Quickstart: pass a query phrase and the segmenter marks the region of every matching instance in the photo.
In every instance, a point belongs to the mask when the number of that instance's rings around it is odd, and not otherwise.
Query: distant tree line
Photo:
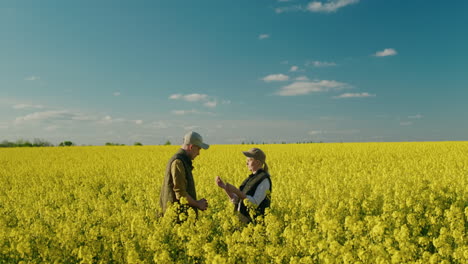
[[[125,144],[116,143],[112,142],[107,142],[106,141],[105,146],[125,146]],[[140,142],[136,142],[132,145],[137,146],[142,146],[144,145]]]
[[[59,144],[60,147],[67,146],[74,146],[75,144],[73,142],[69,141],[64,141]]]
[[[0,148],[13,147],[54,147],[54,144],[51,143],[45,140],[39,139],[34,139],[32,142],[28,140],[20,139],[13,142],[14,141],[3,140],[0,144]],[[57,146],[60,147],[76,146],[75,142],[69,141],[64,141],[59,143]],[[125,146],[125,144],[118,143],[114,142],[107,142],[103,145],[108,146]],[[142,146],[144,145],[140,142],[134,142],[133,146]],[[171,145],[171,143],[169,140],[164,143],[164,145]]]
[[[125,146],[125,144],[116,143],[112,142],[107,142],[106,141],[105,146]]]
[[[0,144],[0,147],[50,147],[54,146],[53,144],[47,141],[40,139],[34,139],[32,142],[28,140],[20,139],[13,142],[7,140],[3,140]]]
[[[244,145],[257,145],[264,144],[262,145],[269,144],[294,144],[294,142],[292,142],[288,143],[284,141],[280,142],[273,142],[269,143],[265,142],[256,142],[252,141],[250,142],[242,141],[241,144]],[[295,142],[295,144],[304,144],[319,143],[323,143],[323,141],[316,142],[312,141],[303,141],[301,142]]]
[[[45,140],[36,138],[32,142],[28,140],[20,139],[13,142],[12,141],[4,140],[0,143],[0,147],[53,147],[53,144]],[[245,144],[249,145],[250,144],[254,145],[255,144],[259,145],[260,144],[288,144],[283,141],[279,143],[275,142],[271,143],[261,142],[263,143],[251,141],[252,142],[246,142],[244,141],[240,144],[244,145]],[[63,141],[58,144],[59,147],[75,146],[75,143],[71,141]],[[126,146],[123,144],[112,142],[106,142],[104,146]],[[304,141],[302,142],[296,142],[296,144],[324,143],[322,141],[318,142],[308,141]],[[143,146],[142,142],[136,142],[132,145],[137,146]],[[163,145],[173,145],[168,139]]]

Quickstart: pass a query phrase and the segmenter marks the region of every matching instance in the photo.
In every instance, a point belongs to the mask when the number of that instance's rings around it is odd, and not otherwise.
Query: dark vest
[[[162,185],[160,196],[160,205],[164,214],[169,205],[173,203],[179,202],[176,198],[175,192],[173,190],[174,185],[171,171],[171,164],[177,159],[182,161],[185,169],[185,173],[187,182],[186,190],[189,195],[196,201],[196,194],[195,185],[192,172],[193,168],[191,159],[187,156],[186,152],[181,148],[175,155],[171,157],[171,158],[167,164],[165,176],[164,181]],[[197,213],[197,208],[193,208]]]
[[[272,188],[272,183],[270,177],[268,173],[261,169],[255,173],[257,174],[251,174],[241,185],[239,189],[247,195],[252,196],[254,195],[257,188],[264,179],[268,179],[269,183],[270,183],[270,187],[269,191],[271,192]],[[259,205],[253,213],[254,217],[265,214],[265,209],[270,207],[271,199],[269,193],[265,198]],[[240,209],[240,213],[246,217],[250,222],[253,219],[250,217],[249,210],[241,200]]]

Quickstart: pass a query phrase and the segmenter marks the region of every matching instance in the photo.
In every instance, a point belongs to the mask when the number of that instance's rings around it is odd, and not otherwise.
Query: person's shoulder
[[[171,166],[181,166],[183,165],[183,161],[180,159],[177,158],[173,160],[171,164]]]
[[[264,180],[261,181],[261,185],[263,183],[270,182],[271,182],[271,181],[270,177],[266,177],[262,179]]]
[[[272,185],[271,180],[269,177],[265,177],[259,184],[259,186],[260,186],[264,189],[269,189],[271,186]]]
[[[267,181],[271,183],[271,176],[268,172],[264,171],[265,175],[264,173],[262,182]]]
[[[260,172],[260,173],[262,176],[263,177],[270,177],[270,174],[264,170],[262,168]]]
[[[186,152],[185,151],[181,151],[181,152],[176,153],[174,158],[179,160],[183,160],[181,161],[186,160],[190,158],[188,157]]]
[[[177,158],[173,160],[173,163],[180,164],[184,163],[183,162],[183,160],[178,158]]]

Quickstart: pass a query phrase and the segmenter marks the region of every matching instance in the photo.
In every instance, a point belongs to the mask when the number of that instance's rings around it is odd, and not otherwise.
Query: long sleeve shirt
[[[257,206],[264,200],[267,194],[267,192],[270,188],[270,183],[268,179],[264,179],[258,186],[253,196],[247,195],[246,198],[248,201]],[[239,201],[239,199],[234,193],[234,197],[230,200],[235,204]],[[237,210],[240,210],[240,202],[239,204]]]
[[[189,196],[188,195],[187,190],[187,182],[185,170],[182,160],[177,159],[172,162],[171,167],[171,171],[173,183],[173,189],[175,193],[176,197],[176,199],[180,200],[180,198]]]

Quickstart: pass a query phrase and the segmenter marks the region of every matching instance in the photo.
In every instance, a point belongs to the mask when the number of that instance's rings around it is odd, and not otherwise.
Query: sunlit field
[[[167,161],[179,146],[141,146],[20,148],[0,149],[0,263],[134,263],[468,263],[468,142],[435,142],[431,143],[363,143],[252,145],[213,145],[194,161],[194,174],[198,199],[207,198],[210,209],[199,213],[198,221],[191,215],[183,224],[174,224],[170,215],[160,218],[159,193]],[[245,226],[240,225],[224,192],[216,186],[214,180],[217,175],[237,186],[249,175],[242,152],[254,146],[265,150],[272,180],[272,206],[263,223]]]

